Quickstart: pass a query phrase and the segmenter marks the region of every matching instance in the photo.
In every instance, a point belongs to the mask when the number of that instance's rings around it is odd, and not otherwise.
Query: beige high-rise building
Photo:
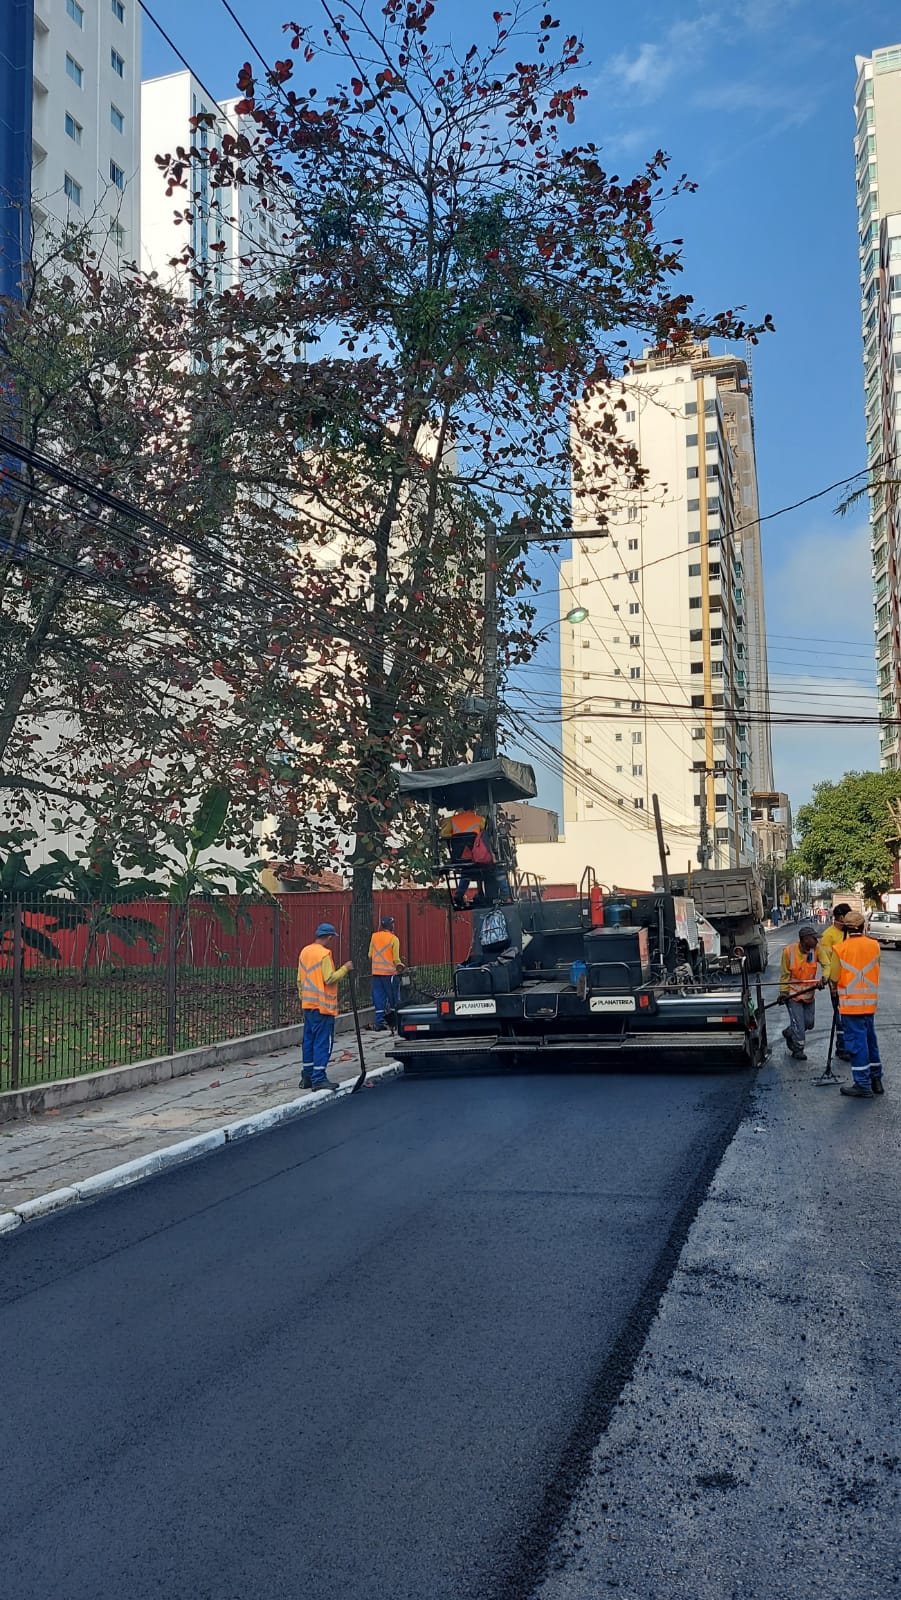
[[[627,382],[622,435],[635,446],[649,477],[641,493],[623,495],[602,536],[579,538],[579,529],[598,528],[597,512],[588,504],[574,504],[572,556],[562,573],[562,604],[587,608],[588,619],[561,631],[565,836],[569,882],[582,855],[603,880],[641,886],[658,869],[651,796],[658,793],[672,868],[681,870],[704,854],[707,866],[726,867],[755,859],[750,793],[774,788],[768,716],[767,659],[750,382],[745,361],[697,346],[677,357],[649,355],[636,364]],[[527,863],[548,876],[545,862]]]
[[[901,490],[893,480],[901,479],[901,44],[874,51],[872,58],[856,57],[855,142],[866,421],[867,461],[875,485],[870,495],[877,675],[881,719],[880,751],[882,767],[897,769],[901,764],[901,542]]]

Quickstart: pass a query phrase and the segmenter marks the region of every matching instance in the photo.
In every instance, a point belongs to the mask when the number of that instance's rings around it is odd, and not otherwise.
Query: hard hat
[[[316,928],[315,938],[319,939],[338,936],[336,928],[331,923],[323,922]]]
[[[395,919],[389,915],[381,919],[380,926],[383,929],[393,928],[395,924]]]

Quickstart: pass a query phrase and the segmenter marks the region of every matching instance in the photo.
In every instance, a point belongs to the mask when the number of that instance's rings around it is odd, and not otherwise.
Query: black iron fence
[[[321,920],[334,921],[342,938],[341,961],[347,956],[349,933],[349,896],[316,894],[273,901],[238,897],[220,902],[196,900],[183,907],[156,900],[124,904],[81,904],[55,896],[0,905],[0,1090],[14,1089],[299,1023],[302,1019],[296,984],[297,956]],[[441,958],[426,964],[430,979],[440,984],[451,975],[450,950],[445,917],[431,904],[406,913],[407,945],[419,934],[426,953]],[[358,974],[357,985],[361,1005],[369,1002],[369,975]],[[348,985],[338,990],[342,1011],[349,1007]]]

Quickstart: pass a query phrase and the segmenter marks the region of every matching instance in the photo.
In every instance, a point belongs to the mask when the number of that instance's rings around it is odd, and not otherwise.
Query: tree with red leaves
[[[354,956],[360,959],[371,931],[373,874],[396,863],[406,824],[397,802],[394,765],[464,751],[468,735],[458,704],[480,667],[482,541],[488,524],[511,529],[519,517],[549,541],[563,539],[572,486],[603,516],[611,497],[642,482],[641,462],[618,432],[622,377],[636,340],[674,346],[699,336],[756,337],[731,311],[703,317],[674,283],[681,271],[679,244],[658,235],[664,205],[693,187],[667,178],[668,160],[659,150],[627,181],[605,170],[599,148],[565,142],[585,93],[576,80],[582,49],[548,14],[536,22],[529,7],[494,13],[490,42],[463,52],[434,39],[439,16],[431,0],[390,0],[378,14],[357,0],[336,11],[324,0],[322,29],[286,23],[288,53],[261,79],[247,63],[238,78],[242,127],[206,151],[196,147],[159,158],[171,192],[187,192],[187,214],[199,201],[198,164],[226,210],[232,190],[243,186],[272,218],[293,205],[297,226],[280,230],[271,295],[223,297],[244,352],[234,371],[239,382],[252,344],[258,426],[261,406],[278,417],[295,480],[295,533],[299,559],[318,546],[332,553],[329,637],[312,633],[300,615],[291,651],[318,698],[319,735],[311,748],[283,718],[281,734],[298,790],[288,798],[307,864],[329,864],[325,817],[353,838]],[[523,580],[522,547],[512,534],[503,546],[506,658],[528,656],[531,607],[515,599]],[[576,437],[571,423],[589,389],[604,397]],[[202,292],[211,293],[209,271],[185,252]],[[316,63],[327,79],[324,93],[300,81]],[[289,364],[282,351],[303,344],[305,357]]]

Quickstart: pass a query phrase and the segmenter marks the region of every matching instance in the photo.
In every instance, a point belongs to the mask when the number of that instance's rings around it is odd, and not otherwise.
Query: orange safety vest
[[[323,944],[313,943],[301,949],[298,965],[298,978],[301,995],[302,1010],[317,1010],[324,1014],[338,1016],[338,982],[326,983],[323,977],[322,968],[323,959],[332,954]]]
[[[808,955],[801,948],[799,943],[788,948],[788,958],[790,977],[789,994],[791,999],[813,1001],[815,988],[819,978],[818,963],[816,949]]]
[[[877,1009],[881,951],[877,941],[867,936],[853,936],[844,940],[834,951],[841,964],[841,971],[837,983],[840,1010],[842,1014],[853,1015],[873,1014]]]
[[[393,947],[395,935],[386,930],[382,930],[372,934],[371,947],[371,970],[373,976],[393,976],[397,970],[393,954]]]
[[[452,833],[456,835],[482,832],[484,825],[484,818],[473,811],[458,811],[452,818]]]

